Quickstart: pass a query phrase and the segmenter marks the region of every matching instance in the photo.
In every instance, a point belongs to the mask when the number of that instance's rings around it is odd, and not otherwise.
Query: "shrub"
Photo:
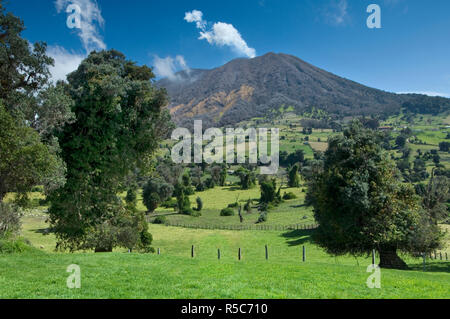
[[[235,211],[232,208],[228,207],[223,209],[222,209],[220,213],[220,216],[233,216],[235,215]]]
[[[238,208],[239,205],[238,202],[234,202],[236,203],[232,203],[227,206],[229,208]]]
[[[143,201],[149,212],[153,212],[160,204],[168,199],[172,196],[174,189],[172,185],[167,183],[163,180],[159,178],[151,178],[147,183],[144,188],[143,193]]]
[[[118,206],[117,209],[118,210],[117,215],[105,221],[101,224],[91,227],[87,233],[85,241],[81,249],[93,249],[97,252],[112,252],[113,247],[123,247],[131,250],[135,249],[146,252],[149,251],[152,238],[151,234],[148,231],[148,224],[145,219],[145,214],[132,207],[122,207]]]
[[[189,186],[190,187],[186,187],[185,190],[185,194],[189,196],[192,195],[196,194],[195,193],[195,191],[193,187]]]
[[[253,200],[249,199],[244,206],[244,209],[249,215],[252,211],[252,201]]]
[[[294,193],[290,192],[286,193],[284,193],[283,198],[285,200],[289,200],[296,199],[297,197]]]
[[[127,191],[126,197],[125,198],[125,202],[132,205],[136,205],[137,201],[137,194],[135,189],[133,188],[129,188]]]
[[[300,185],[299,171],[299,167],[296,163],[290,170],[288,176],[288,186],[291,187],[299,187]]]
[[[25,239],[21,238],[20,238],[16,240],[5,240],[7,239],[0,240],[0,254],[5,254],[22,253],[27,252],[38,251],[36,248],[32,247],[29,241]]]
[[[280,191],[281,193],[281,187],[279,187],[277,192],[276,180],[272,178],[272,180],[265,182],[263,182],[260,186],[261,190],[261,194],[260,203],[272,204],[272,206],[276,206],[277,205],[282,201]]]
[[[268,218],[267,216],[267,212],[265,211],[261,213],[256,223],[258,224],[261,223],[266,222]]]
[[[153,220],[153,224],[165,224],[166,222],[166,217],[164,216],[158,216]]]
[[[214,178],[208,177],[205,182],[205,186],[209,189],[211,189],[215,188],[216,185],[213,179]]]
[[[254,172],[247,169],[243,167],[238,167],[240,168],[236,171],[236,175],[240,178],[240,183],[238,184],[242,187],[240,188],[245,190],[249,189],[256,185],[256,177]]]
[[[186,215],[193,216],[193,215],[195,211],[190,207],[184,207],[180,212],[181,214]]]
[[[206,187],[204,183],[201,180],[196,186],[196,191],[201,192],[205,191]]]
[[[14,235],[19,232],[21,225],[20,219],[22,214],[17,206],[11,205],[6,203],[0,202],[0,238],[6,238],[10,236]]]
[[[445,152],[449,152],[450,150],[450,143],[448,142],[441,142],[440,144],[439,142],[439,147],[440,151]],[[449,136],[448,134],[447,137]]]
[[[198,196],[196,200],[197,204],[197,209],[195,209],[199,212],[201,211],[203,207],[203,203],[201,198],[199,197]]]
[[[196,211],[192,210],[191,215],[193,217],[198,217],[202,216],[202,213],[200,211]]]
[[[179,213],[182,214],[187,215],[191,215],[193,211],[191,208],[191,203],[189,198],[190,197],[185,194],[185,190],[184,186],[180,184],[176,184],[174,193],[177,199],[177,208]]]

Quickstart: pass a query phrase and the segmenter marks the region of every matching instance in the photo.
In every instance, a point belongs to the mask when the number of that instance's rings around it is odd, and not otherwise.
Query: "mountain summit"
[[[165,79],[158,81],[157,85],[166,88],[170,97],[170,111],[175,122],[180,125],[191,126],[193,119],[202,119],[205,126],[218,126],[231,125],[249,118],[267,115],[273,109],[278,109],[282,106],[291,107],[298,113],[311,107],[319,108],[337,116],[366,115],[385,113],[391,113],[399,110],[406,96],[387,92],[371,88],[343,78],[316,67],[294,56],[283,54],[268,53],[262,56],[251,59],[236,59],[220,67],[210,70],[194,70],[178,72],[173,80]]]

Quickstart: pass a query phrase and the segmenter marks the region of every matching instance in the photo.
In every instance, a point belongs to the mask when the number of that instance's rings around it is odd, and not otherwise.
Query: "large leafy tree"
[[[160,178],[151,178],[145,186],[143,190],[143,202],[146,207],[150,213],[153,213],[158,206],[172,196],[174,189],[174,187]]]
[[[35,95],[48,83],[49,74],[49,66],[53,64],[53,59],[46,55],[46,43],[40,42],[31,45],[27,40],[22,38],[21,34],[25,29],[23,21],[19,18],[10,13],[6,13],[0,0],[0,99],[2,99],[7,110],[17,116],[28,119],[32,118],[32,105],[36,103]]]
[[[39,134],[31,128],[24,125],[12,117],[0,102],[0,202],[8,192],[17,192],[24,195],[30,188],[43,180],[43,178],[52,174],[57,163],[57,159],[41,141]]]
[[[291,187],[299,187],[300,185],[300,177],[298,171],[299,173],[299,168],[298,164],[296,164],[290,168],[288,175],[288,186]]]
[[[397,254],[398,250],[412,253],[425,252],[437,246],[439,229],[430,223],[426,211],[421,209],[420,200],[411,185],[401,183],[396,166],[382,149],[378,133],[371,130],[363,129],[360,122],[355,122],[341,135],[332,137],[329,142],[329,148],[326,152],[322,170],[310,179],[309,186],[316,219],[320,226],[315,233],[314,238],[318,244],[334,255],[350,254],[357,255],[367,254],[373,249],[378,250],[380,257],[380,267],[393,268],[405,268],[406,265]]]
[[[65,165],[57,155],[59,150],[58,143],[53,134],[58,127],[71,120],[72,116],[70,112],[71,99],[63,91],[63,83],[49,84],[49,66],[53,64],[53,59],[46,55],[46,43],[39,42],[32,45],[20,36],[25,28],[22,20],[10,13],[6,13],[0,0],[0,100],[2,105],[2,130],[0,140],[2,145],[0,163],[0,198],[4,196],[4,191],[15,191],[24,194],[33,186],[38,183],[43,184],[48,192],[57,188],[64,184]]]
[[[144,173],[148,170],[153,154],[162,138],[168,134],[170,117],[164,107],[167,103],[165,90],[155,89],[151,81],[154,76],[151,70],[145,66],[137,66],[134,62],[128,61],[122,53],[111,49],[111,51],[93,52],[82,62],[78,69],[69,75],[67,90],[74,102],[72,110],[76,118],[75,122],[67,124],[58,135],[60,142],[63,158],[67,165],[67,182],[63,188],[55,192],[51,199],[50,219],[57,236],[59,248],[73,250],[94,248],[98,251],[110,251],[112,247],[122,245],[116,237],[106,243],[97,239],[107,233],[106,229],[120,229],[120,224],[137,225],[131,222],[125,222],[137,212],[123,212],[122,201],[118,199],[117,194],[124,185],[127,175],[137,167]],[[141,227],[135,231],[146,230]],[[137,245],[140,237],[136,237]],[[117,218],[118,214],[124,218]]]
[[[448,207],[447,203],[450,197],[450,181],[448,177],[444,176],[435,176],[433,169],[432,177],[429,182],[424,191],[422,204],[424,208],[428,211],[432,219],[436,224],[440,222],[447,221],[449,217]]]
[[[256,177],[254,171],[248,169],[241,166],[240,166],[238,170],[237,169],[236,174],[240,179],[240,183],[241,189],[245,189],[243,190],[249,189],[256,185]]]

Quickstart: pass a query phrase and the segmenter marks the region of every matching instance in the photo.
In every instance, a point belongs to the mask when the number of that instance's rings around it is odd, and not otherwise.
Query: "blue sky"
[[[219,66],[237,57],[259,56],[269,52],[279,52],[291,54],[328,71],[372,87],[394,92],[425,92],[450,96],[450,0],[425,1],[421,0],[253,0],[204,1],[146,0],[42,0],[38,1],[20,0],[9,0],[5,7],[23,19],[27,28],[24,36],[30,41],[45,41],[49,46],[49,52],[58,63],[52,71],[57,79],[74,69],[89,50],[106,48],[119,50],[138,63],[156,67],[159,75],[171,76],[173,71],[185,68],[211,68]],[[69,29],[66,24],[67,17],[66,8],[73,3],[78,4],[82,9],[81,18],[83,29]],[[369,29],[365,23],[370,14],[365,11],[370,3],[378,4],[381,9],[381,29]]]

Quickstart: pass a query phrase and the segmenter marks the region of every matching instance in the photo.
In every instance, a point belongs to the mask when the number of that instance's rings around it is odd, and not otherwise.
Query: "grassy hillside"
[[[118,251],[110,254],[79,253],[75,254],[40,252],[18,255],[0,255],[0,298],[446,298],[450,289],[450,264],[445,262],[427,262],[427,272],[421,272],[421,260],[407,259],[412,271],[381,270],[382,289],[368,289],[365,282],[370,274],[365,271],[370,262],[370,258],[331,257],[310,243],[308,231],[270,232],[254,231],[224,231],[194,230],[151,225],[155,247],[161,248],[161,255],[143,255]],[[77,291],[66,288],[66,269],[71,263],[81,266],[82,288]],[[42,221],[23,233],[35,243],[50,243],[54,237],[41,235],[36,229],[46,228]],[[304,264],[301,260],[301,248],[304,244],[306,248],[308,258]],[[265,260],[264,244],[269,244],[269,261]],[[190,255],[191,244],[196,246],[196,256],[193,260]],[[238,247],[242,248],[242,261],[237,260]],[[222,260],[217,259],[217,248],[221,249]],[[34,233],[39,235],[29,236]]]
[[[128,253],[123,249],[116,249],[113,253],[101,254],[82,252],[71,254],[53,252],[57,240],[46,222],[46,206],[41,206],[42,193],[34,192],[30,194],[32,208],[27,210],[23,219],[22,236],[28,239],[35,248],[32,252],[10,255],[0,254],[0,298],[447,298],[450,290],[450,263],[445,260],[445,253],[450,256],[450,234],[446,233],[447,248],[442,250],[444,261],[427,259],[425,272],[423,268],[422,259],[402,256],[411,269],[407,271],[382,270],[381,279],[382,289],[368,289],[366,283],[369,274],[366,270],[372,259],[367,256],[356,258],[350,256],[332,257],[310,241],[311,231],[300,230],[240,231],[192,229],[149,224],[154,239],[152,247],[160,250],[161,255]],[[242,205],[249,199],[257,200],[260,196],[259,186],[243,191],[236,184],[238,177],[228,176],[226,186],[207,190],[190,196],[193,207],[197,196],[201,198],[204,206],[201,218],[177,214],[173,209],[158,208],[155,215],[165,215],[169,224],[182,224],[201,227],[224,226],[254,226],[259,214],[255,206],[251,214],[244,213],[244,223],[240,223],[238,216],[220,217],[220,210],[237,200]],[[380,124],[392,126],[394,138],[406,125],[412,129],[414,138],[406,143],[412,150],[412,158],[419,149],[424,152],[435,149],[440,156],[442,165],[450,168],[450,154],[438,151],[438,144],[447,139],[446,119],[428,116],[407,121],[400,115]],[[300,124],[301,118],[288,112],[276,119],[271,119],[273,125],[281,128],[280,150],[290,152],[303,148],[306,158],[313,158],[313,150],[326,150],[327,139],[334,134],[332,130],[313,129],[311,134],[305,134]],[[263,225],[275,227],[297,224],[308,225],[315,223],[312,208],[304,206],[305,190],[304,186],[298,188],[283,188],[281,192],[293,192],[298,198],[286,201],[269,211],[268,219]],[[81,266],[82,286],[81,290],[71,290],[66,287],[66,269],[71,263]],[[264,119],[256,119],[243,123],[251,126],[268,126]],[[145,211],[141,190],[138,194],[138,210]],[[426,166],[429,173],[435,164],[427,160]],[[302,247],[306,247],[306,262],[302,262]],[[265,245],[269,247],[269,260],[265,260]],[[195,259],[190,257],[192,244],[195,246]],[[401,154],[394,148],[391,152],[397,158]],[[242,253],[242,261],[237,260],[239,247]],[[10,193],[6,198],[9,202],[15,197]],[[218,261],[218,248],[222,258]],[[448,231],[449,225],[443,225]]]

